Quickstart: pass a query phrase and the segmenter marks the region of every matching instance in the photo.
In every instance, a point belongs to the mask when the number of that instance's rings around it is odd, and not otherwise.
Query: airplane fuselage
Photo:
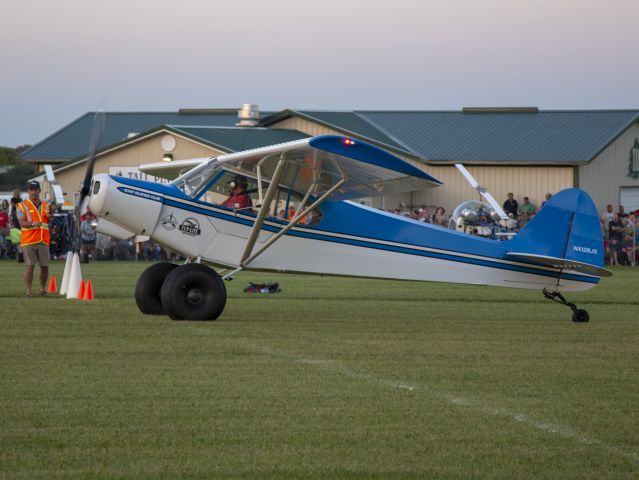
[[[296,225],[248,265],[247,269],[314,273],[365,277],[474,284],[542,290],[556,285],[560,276],[559,290],[566,291],[588,290],[598,283],[600,278],[575,272],[561,272],[558,268],[508,259],[509,242],[492,240],[471,236],[448,229],[391,214],[348,201],[327,201],[322,204],[322,221],[316,225]],[[100,182],[100,188],[92,194],[90,206],[94,213],[133,234],[150,236],[152,240],[186,257],[232,268],[238,266],[256,217],[253,212],[238,212],[189,197],[176,187],[98,174],[93,182]],[[272,217],[267,217],[253,249],[258,249],[273,235],[282,229],[288,222]]]

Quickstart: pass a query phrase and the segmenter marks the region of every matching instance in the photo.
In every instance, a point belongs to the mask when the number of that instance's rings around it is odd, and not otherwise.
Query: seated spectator
[[[518,229],[520,230],[525,227],[525,226],[530,220],[531,216],[534,212],[535,211],[529,213],[525,213],[523,211],[517,220]]]
[[[552,196],[552,194],[551,193],[547,193],[545,196],[545,200],[541,203],[540,208],[541,208],[549,201]]]
[[[442,207],[437,207],[433,216],[432,221],[433,224],[436,225],[447,227],[446,217],[445,216],[445,209]]]
[[[506,200],[503,205],[503,209],[506,214],[512,213],[515,219],[518,215],[518,203],[514,198],[514,194],[512,193],[508,193],[508,197]]]
[[[134,259],[134,245],[132,241],[128,239],[126,240],[117,240],[115,243],[115,248],[114,255],[117,260],[124,260],[129,261]]]
[[[425,223],[431,223],[431,217],[428,209],[424,207],[422,210],[419,220]]]
[[[20,223],[12,223],[9,234],[6,238],[6,243],[8,258],[17,259],[19,263],[23,261],[22,256],[22,251],[20,245],[21,236],[22,232],[18,227]]]
[[[397,214],[403,216],[409,217],[410,216],[410,212],[407,209],[406,203],[402,202],[399,205],[397,210],[396,211]]]
[[[531,214],[536,211],[535,205],[530,202],[528,197],[523,197],[523,202],[519,209],[520,212],[529,216]]]
[[[143,258],[147,261],[156,261],[160,260],[161,254],[161,248],[159,244],[151,242],[144,242],[142,246],[142,250]]]

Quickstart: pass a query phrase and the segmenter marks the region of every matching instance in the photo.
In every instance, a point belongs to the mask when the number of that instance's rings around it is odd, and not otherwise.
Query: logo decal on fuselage
[[[192,217],[190,217],[185,219],[179,227],[179,230],[183,233],[192,236],[197,236],[201,234],[200,226],[198,220]]]
[[[177,228],[177,219],[171,214],[167,215],[160,220],[162,227],[166,229],[167,230],[171,231]]]

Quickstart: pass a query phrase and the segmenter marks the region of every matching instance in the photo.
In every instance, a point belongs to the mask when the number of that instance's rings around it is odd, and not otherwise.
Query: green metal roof
[[[590,161],[631,125],[639,120],[639,110],[538,111],[534,109],[466,109],[462,111],[356,111],[350,112],[303,110],[284,110],[263,118],[261,125],[266,127],[291,116],[303,118],[355,137],[372,142],[384,148],[433,163],[442,162],[472,162],[576,164]],[[105,130],[99,150],[125,143],[130,133],[147,134],[165,125],[226,151],[236,151],[305,137],[301,133],[267,128],[233,128],[237,120],[237,110],[183,110],[179,112],[105,113]],[[46,160],[69,160],[83,158],[88,155],[93,123],[94,113],[87,113],[22,154],[22,158],[29,161]],[[214,129],[200,127],[226,127]]]
[[[294,130],[259,128],[253,127],[209,127],[187,126],[174,126],[168,125],[167,129],[180,133],[193,139],[198,140],[218,149],[229,153],[252,149],[306,138],[309,136]]]
[[[126,141],[131,133],[140,134],[166,124],[178,124],[198,126],[233,126],[238,122],[237,109],[221,109],[219,110],[185,110],[177,112],[104,112],[104,130],[98,150],[102,150],[106,148]],[[22,159],[27,161],[48,160],[71,160],[86,157],[90,150],[95,112],[90,112],[80,117],[27,150],[22,155]]]
[[[467,162],[493,162],[575,164],[590,161],[633,123],[639,121],[639,110],[539,111],[535,108],[503,108],[487,109],[477,108],[460,111],[365,111],[343,112],[297,111],[289,110],[264,118],[263,124],[272,124],[291,115],[304,118],[364,139],[372,139],[395,150],[406,152],[429,163],[462,161]]]
[[[268,117],[264,117],[260,124],[266,126],[276,123],[286,118],[294,116],[306,119],[312,122],[321,124],[335,130],[367,140],[371,142],[411,156],[416,156],[416,152],[412,152],[408,146],[400,142],[378,125],[371,123],[368,119],[356,112],[336,111],[285,110]]]
[[[363,111],[358,113],[375,125],[385,130],[431,163],[439,161],[496,162],[571,163],[589,162],[633,123],[639,121],[639,110],[551,111],[493,111],[477,109],[469,112],[403,112]]]

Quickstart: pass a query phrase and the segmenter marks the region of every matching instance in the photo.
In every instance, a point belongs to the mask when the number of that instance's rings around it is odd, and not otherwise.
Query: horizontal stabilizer
[[[612,276],[612,272],[606,269],[590,264],[566,258],[561,258],[529,253],[508,252],[507,257],[517,260],[518,258],[527,261],[533,261],[540,264],[557,268],[561,268],[575,271],[590,275],[601,277],[607,277]]]

